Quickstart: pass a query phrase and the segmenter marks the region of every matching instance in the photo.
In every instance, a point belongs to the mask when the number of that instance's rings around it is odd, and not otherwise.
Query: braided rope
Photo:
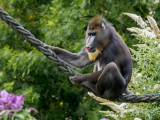
[[[58,65],[60,69],[64,71],[66,74],[71,75],[75,75],[76,72],[66,63],[56,55],[53,51],[48,48],[44,48],[43,45],[44,47],[44,43],[39,40],[40,39],[34,38],[36,37],[27,30],[25,29],[24,28],[21,24],[16,21],[6,12],[1,8],[0,9],[0,18],[4,21],[14,30],[23,36],[26,41],[30,43],[41,52],[51,60],[57,65]]]
[[[151,102],[149,103],[154,102],[160,102],[160,94],[150,94],[138,95],[132,94],[130,95],[122,95],[121,97],[117,98],[111,99],[112,101],[123,102],[137,103],[142,102],[148,103]]]
[[[24,27],[19,23],[15,20],[6,12],[0,7],[0,18],[4,21],[15,31],[22,35],[27,42],[31,43],[35,48],[41,52],[51,60],[57,65],[58,65],[61,70],[62,70],[67,74],[72,76],[76,74],[76,71],[75,71],[65,62],[56,55],[53,51],[48,48],[43,47],[44,45],[44,43],[39,40],[40,39],[35,38],[35,36],[28,31],[29,30],[24,29]],[[112,99],[112,101],[125,102],[135,103],[144,102],[160,102],[160,94],[148,94],[144,95],[122,95],[121,97]]]

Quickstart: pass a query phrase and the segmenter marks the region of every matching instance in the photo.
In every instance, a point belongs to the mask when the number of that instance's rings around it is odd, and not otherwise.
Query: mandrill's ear
[[[105,26],[103,22],[101,24],[103,29],[105,29]]]

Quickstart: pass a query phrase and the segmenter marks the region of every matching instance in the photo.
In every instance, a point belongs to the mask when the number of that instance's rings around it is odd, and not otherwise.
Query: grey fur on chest
[[[100,64],[99,60],[98,59],[95,63],[94,70],[94,72],[102,70],[105,66]]]

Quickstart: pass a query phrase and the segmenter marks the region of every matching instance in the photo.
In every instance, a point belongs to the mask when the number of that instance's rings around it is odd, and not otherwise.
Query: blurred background
[[[39,120],[64,120],[70,118],[73,120],[98,120],[105,115],[99,112],[101,110],[110,110],[110,108],[99,105],[99,103],[92,98],[88,96],[87,91],[79,85],[72,85],[69,80],[67,75],[60,70],[41,53],[24,40],[21,36],[16,33],[3,22],[0,20],[0,90],[5,89],[8,91],[18,95],[27,94],[24,107],[33,107],[37,109],[39,113],[33,116]],[[126,29],[130,27],[138,27],[137,23],[123,14],[125,12],[137,14],[145,20],[149,14],[156,20],[158,25],[160,25],[160,4],[158,0],[0,0],[0,6],[32,33],[39,39],[47,44],[63,48],[73,52],[78,52],[85,44],[85,33],[88,23],[94,16],[99,15],[103,17],[114,26],[116,30],[122,37],[129,48],[137,49],[131,46],[143,42],[138,40]],[[143,119],[153,120],[157,120],[160,118],[159,113],[159,103],[149,104],[142,103],[140,104],[136,104],[138,107],[136,111],[127,115],[132,119],[138,116]],[[140,72],[143,76],[147,74],[147,79],[144,80],[140,78],[139,86],[146,87],[153,83],[152,87],[139,91],[140,94],[149,93],[155,84],[159,84],[158,80],[160,77],[158,73],[152,77],[153,72],[152,68],[146,72],[146,68],[141,67],[140,69],[136,69],[136,67],[141,66],[135,60],[133,64],[136,72],[132,75],[135,79],[136,74]],[[84,73],[92,72],[93,66],[90,66],[83,69],[75,69],[79,72]],[[135,92],[136,92],[135,88],[129,88]],[[155,70],[159,73],[159,67]],[[142,57],[148,57],[147,55]],[[126,118],[122,118],[124,119],[129,120]]]

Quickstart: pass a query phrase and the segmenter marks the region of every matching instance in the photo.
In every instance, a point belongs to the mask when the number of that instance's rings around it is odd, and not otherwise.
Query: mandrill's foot
[[[69,78],[72,84],[79,84],[83,81],[80,79],[81,74],[79,74],[77,73],[76,75]]]
[[[69,78],[72,84],[76,84],[76,76],[73,76]]]
[[[133,92],[127,89],[126,90],[124,93],[125,95],[129,95],[133,94]]]

